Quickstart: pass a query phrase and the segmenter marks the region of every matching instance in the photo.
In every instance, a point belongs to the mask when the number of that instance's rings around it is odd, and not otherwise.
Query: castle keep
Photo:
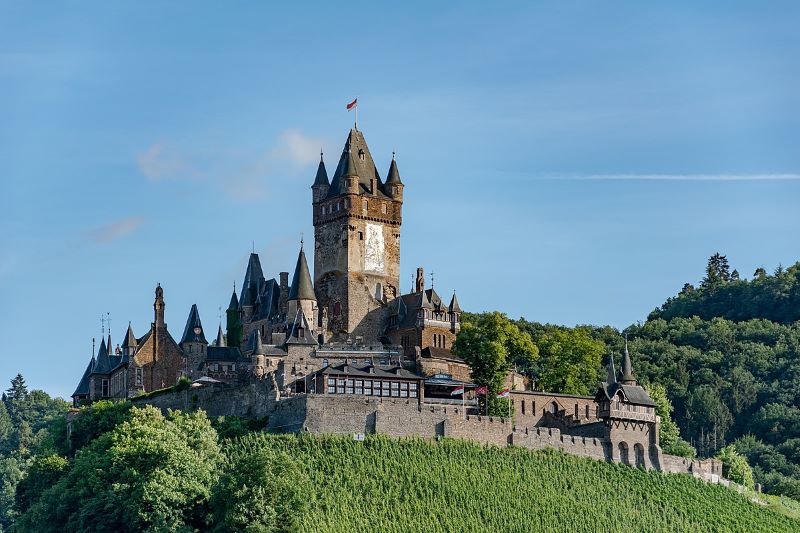
[[[289,271],[278,273],[277,279],[265,277],[258,254],[251,253],[238,295],[235,285],[226,312],[225,333],[221,324],[213,337],[207,337],[197,306],[192,304],[180,341],[176,342],[164,323],[165,293],[160,286],[155,287],[154,318],[149,331],[138,339],[129,324],[123,343],[114,349],[110,333],[93,355],[72,397],[75,405],[100,399],[129,398],[164,408],[205,409],[211,415],[265,416],[273,430],[330,433],[384,433],[392,435],[449,436],[536,448],[552,447],[602,460],[633,464],[648,468],[710,476],[719,476],[719,462],[688,461],[663,454],[658,445],[659,422],[653,401],[635,379],[627,346],[619,373],[610,361],[607,379],[592,398],[532,391],[522,376],[511,374],[507,381],[515,420],[480,417],[468,364],[449,351],[460,329],[461,308],[454,292],[447,303],[432,287],[426,288],[423,268],[418,268],[414,288],[404,295],[400,289],[400,252],[404,184],[393,156],[382,179],[361,131],[352,128],[331,178],[321,157],[310,192],[314,227],[313,278],[302,241],[290,280]],[[188,389],[138,397],[173,385],[183,376],[192,382]],[[455,391],[466,391],[454,398]]]

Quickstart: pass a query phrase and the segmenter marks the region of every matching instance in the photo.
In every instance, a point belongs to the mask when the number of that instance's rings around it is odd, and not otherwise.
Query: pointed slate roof
[[[215,344],[216,347],[226,347],[226,344],[222,329],[220,324],[218,328],[218,331]]]
[[[128,327],[127,332],[122,345],[123,351],[127,348],[135,348],[137,345],[137,341],[132,329],[130,322]]]
[[[462,312],[458,301],[456,295],[455,290],[454,292],[451,301],[448,307],[448,310],[452,313],[458,313]]]
[[[393,157],[390,166],[389,171],[387,175],[386,184],[397,184],[402,185],[394,156]]]
[[[280,299],[280,287],[277,281],[272,278],[262,283],[256,302],[256,309],[254,315],[253,320],[259,320],[269,318],[273,318],[280,313],[279,303]]]
[[[260,330],[256,328],[253,338],[252,346],[253,350],[252,355],[265,355],[265,351],[261,336]]]
[[[314,182],[312,186],[316,186],[320,185],[329,186],[329,181],[328,176],[325,165],[323,160],[322,153],[320,155],[320,160]]]
[[[107,374],[111,371],[112,367],[105,339],[102,339],[100,347],[98,351],[96,362],[93,369],[92,374]]]
[[[301,245],[288,297],[288,300],[298,300],[302,299],[309,300],[316,300],[313,286],[304,251]]]
[[[229,305],[228,310],[238,310],[239,305],[239,301],[237,295],[235,285],[233,291]]]
[[[335,172],[331,180],[330,187],[326,199],[341,195],[340,184],[342,176],[351,175],[359,176],[360,192],[370,192],[370,178],[376,178],[378,185],[377,195],[384,197],[388,197],[383,191],[383,183],[365,140],[362,132],[353,128],[349,133],[341,156]],[[348,175],[348,159],[352,159],[353,167]]]
[[[317,345],[318,343],[313,334],[304,313],[300,307],[299,315],[293,325],[288,328],[287,335],[286,344],[313,345]]]
[[[635,385],[636,381],[633,374],[631,361],[628,349],[627,338],[626,336],[625,343],[624,354],[622,366],[622,376],[621,381],[625,384]]]
[[[258,254],[251,253],[249,259],[246,274],[242,288],[242,294],[239,302],[241,306],[250,306],[254,305],[258,294],[264,281],[264,277]]]
[[[89,395],[89,379],[94,369],[96,362],[93,354],[89,363],[86,368],[84,373],[75,391],[72,395],[73,398],[77,396]]]
[[[196,304],[193,304],[189,314],[180,344],[194,342],[208,344],[206,339],[204,333]]]

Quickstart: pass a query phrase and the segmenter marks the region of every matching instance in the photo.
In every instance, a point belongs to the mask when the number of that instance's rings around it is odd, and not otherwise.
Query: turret
[[[233,347],[240,346],[242,340],[243,330],[239,312],[239,302],[236,291],[235,282],[232,294],[228,309],[226,311],[226,321],[227,341],[229,345]]]
[[[133,332],[130,322],[129,324],[124,341],[123,342],[122,347],[123,357],[131,357],[134,355],[137,344],[137,340]]]
[[[320,160],[314,182],[312,186],[312,202],[316,203],[323,199],[327,196],[330,186],[329,180],[323,158],[323,153],[320,151]]]
[[[621,380],[622,384],[627,385],[636,385],[635,377],[632,370],[632,366],[630,356],[628,349],[627,337],[626,335],[625,341],[624,354],[622,368],[622,373]]]
[[[294,323],[300,308],[306,317],[313,317],[317,316],[317,304],[316,297],[302,244],[302,242],[292,281],[288,296],[288,304],[287,323]]]
[[[454,290],[448,309],[451,325],[451,331],[457,333],[460,329],[460,316],[462,312],[455,292]]]
[[[218,331],[214,346],[219,347],[226,347],[226,343],[224,335],[220,324],[218,327]]]
[[[163,290],[159,283],[155,289],[154,314],[154,319],[153,328],[167,328],[164,319],[165,304],[163,296]]]
[[[344,194],[359,194],[359,178],[353,154],[351,148],[348,146],[344,170],[341,179],[340,191]]]
[[[197,306],[193,304],[190,311],[182,337],[179,344],[184,354],[186,365],[185,369],[190,377],[194,378],[199,372],[201,365],[205,361],[208,343],[205,337]]]
[[[395,200],[402,201],[403,199],[403,192],[404,186],[400,179],[395,158],[395,153],[393,152],[390,166],[384,186],[385,193]]]

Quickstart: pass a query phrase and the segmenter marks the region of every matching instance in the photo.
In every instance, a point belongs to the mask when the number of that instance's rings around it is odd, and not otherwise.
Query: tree
[[[704,288],[716,287],[722,283],[730,281],[731,279],[727,257],[717,252],[708,259],[706,270],[706,275],[702,282],[701,286]]]
[[[18,373],[11,381],[11,387],[6,392],[6,401],[22,401],[26,399],[28,395],[27,387],[24,379],[22,375]]]
[[[452,351],[463,358],[472,367],[472,377],[476,384],[490,388],[487,397],[489,415],[504,416],[508,411],[508,405],[505,400],[496,399],[496,394],[502,390],[507,376],[513,364],[527,365],[538,357],[538,350],[528,333],[523,332],[502,313],[494,312],[474,316],[471,320],[462,323],[461,330],[453,344]]]
[[[696,456],[696,450],[687,442],[681,438],[678,426],[672,419],[673,406],[667,395],[666,389],[663,385],[657,384],[644,386],[653,401],[656,403],[656,414],[661,418],[660,435],[660,446],[665,453],[679,456],[692,458]]]
[[[220,455],[217,437],[204,412],[187,414],[172,412],[165,416],[156,408],[148,406],[143,408],[131,408],[130,417],[111,430],[94,439],[77,453],[71,469],[41,495],[19,519],[18,526],[21,531],[61,532],[94,531],[98,532],[177,531],[207,530],[209,523],[208,502],[212,487],[216,481]]]
[[[758,267],[754,272],[753,276],[755,279],[759,279],[766,278],[767,274],[766,270],[762,267]]]
[[[599,380],[602,358],[606,348],[602,342],[592,338],[589,329],[577,327],[572,329],[560,328],[549,328],[541,335],[537,337],[535,342],[538,347],[540,355],[540,369],[536,384],[545,391],[568,394],[587,395],[595,391]]]
[[[750,489],[754,488],[753,472],[745,457],[739,454],[736,449],[735,445],[731,444],[721,449],[716,457],[721,460],[723,464],[723,476]]]

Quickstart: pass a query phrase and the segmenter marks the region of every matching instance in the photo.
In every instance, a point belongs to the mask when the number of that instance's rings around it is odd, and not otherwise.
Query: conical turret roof
[[[622,376],[621,381],[625,384],[635,384],[636,382],[632,369],[632,366],[630,356],[628,349],[627,337],[626,336],[625,344],[623,361],[622,368]]]
[[[193,304],[189,314],[180,344],[190,342],[194,342],[208,344],[207,340],[206,340],[196,304]]]
[[[448,307],[448,310],[452,313],[458,313],[462,312],[458,301],[457,298],[455,291],[454,292],[451,301]]]
[[[343,177],[358,177],[358,172],[356,168],[355,161],[351,149],[348,149],[347,152],[346,161],[343,173],[342,174]]]
[[[230,301],[229,305],[228,310],[238,310],[239,304],[239,303],[235,287],[235,284],[234,287]]]
[[[325,165],[323,160],[322,153],[320,155],[320,160],[315,178],[313,185],[314,186],[322,185],[327,186],[329,185],[329,180]]]
[[[242,288],[242,294],[240,300],[241,306],[250,306],[254,305],[257,296],[265,280],[259,257],[257,253],[251,253],[249,259],[245,279]]]
[[[256,328],[255,332],[253,344],[253,355],[264,355],[266,354],[264,346],[262,340],[260,330]]]
[[[607,371],[607,382],[609,386],[616,383],[616,372],[613,358],[613,354],[609,354],[609,361]]]
[[[137,343],[137,340],[133,332],[130,322],[122,345],[123,349],[136,347]]]
[[[316,300],[313,286],[304,251],[301,246],[288,297],[288,300],[297,300],[301,299],[312,300]]]
[[[393,156],[385,184],[397,184],[402,185],[397,166],[394,156]]]
[[[226,347],[225,339],[223,333],[222,329],[220,324],[218,328],[218,331],[215,344],[216,347]]]
[[[383,191],[383,183],[362,132],[353,128],[349,133],[337,166],[330,183],[330,188],[326,197],[331,198],[339,195],[345,191],[340,191],[341,177],[350,175],[358,177],[362,191],[371,191],[371,178],[375,178],[378,184],[378,192],[372,190],[373,194],[385,195]]]

